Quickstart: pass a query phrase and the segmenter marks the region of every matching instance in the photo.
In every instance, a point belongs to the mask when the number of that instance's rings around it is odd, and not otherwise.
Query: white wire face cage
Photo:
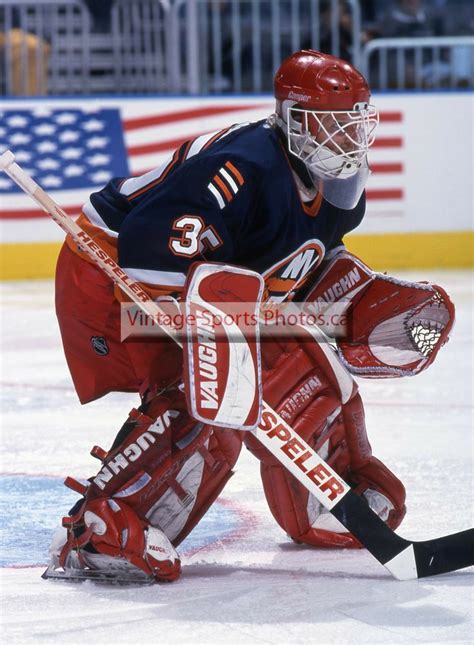
[[[303,161],[313,175],[322,179],[345,179],[351,177],[367,164],[366,160],[368,149],[373,143],[375,138],[375,131],[379,121],[379,115],[376,107],[365,103],[355,104],[352,111],[321,111],[307,110],[293,106],[287,107],[287,131],[289,151]]]

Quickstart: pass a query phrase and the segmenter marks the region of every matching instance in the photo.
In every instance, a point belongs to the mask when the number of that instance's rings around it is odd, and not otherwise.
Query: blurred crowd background
[[[310,47],[348,59],[363,71],[374,89],[474,88],[474,0],[45,0],[0,0],[0,93],[4,96],[122,94],[206,94],[257,93],[270,91],[274,71],[285,56],[299,48]]]

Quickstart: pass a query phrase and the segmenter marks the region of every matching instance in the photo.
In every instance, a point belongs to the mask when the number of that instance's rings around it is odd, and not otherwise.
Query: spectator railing
[[[82,7],[75,8],[71,1],[45,0],[35,3],[25,0],[0,0],[0,67],[1,71],[0,82],[2,94],[22,95],[27,94],[45,94],[46,84],[51,87],[50,79],[46,79],[49,66],[51,35],[57,28],[58,32],[57,41],[69,24],[74,31],[74,24],[78,19],[81,23],[81,32],[85,32],[88,25],[83,23]]]
[[[374,39],[361,50],[361,18],[359,0],[186,0],[114,0],[110,15],[110,24],[98,28],[86,4],[81,0],[0,0],[0,93],[4,95],[26,95],[39,94],[62,95],[106,93],[115,94],[203,94],[271,91],[273,75],[284,56],[302,47],[321,49],[350,60],[364,71],[374,89],[474,86],[472,46],[474,37],[413,38]]]
[[[282,59],[298,49],[310,47],[319,50],[322,46],[337,56],[350,57],[357,66],[360,60],[360,10],[358,0],[349,0],[344,3],[334,0],[322,2],[318,0],[178,0],[174,7],[177,11],[186,58],[187,64],[183,60],[183,89],[190,93],[249,92],[271,91],[273,76]],[[349,27],[341,31],[342,14],[348,19]]]
[[[47,73],[47,92],[54,95],[108,93],[134,94],[139,93],[182,93],[258,92],[270,90],[274,71],[285,56],[301,47],[328,48],[336,55],[351,57],[357,64],[359,60],[360,13],[358,0],[348,0],[344,5],[336,0],[115,0],[111,12],[110,29],[97,34],[88,7],[80,0],[0,0],[0,24],[5,34],[1,43],[2,94],[41,94],[45,92]],[[350,13],[350,27],[341,39],[341,11]]]
[[[165,92],[173,86],[174,72],[169,62],[176,44],[174,40],[173,17],[168,0],[115,0],[111,16],[111,37],[113,41],[114,68],[112,74],[114,93],[128,94]]]
[[[386,38],[374,39],[366,44],[362,51],[361,68],[372,88],[383,89],[408,89],[474,87],[474,36],[447,36],[449,37]]]
[[[96,32],[93,19],[86,5],[80,0],[0,0],[0,26],[4,37],[0,41],[0,66],[2,93],[7,95],[44,94],[47,81],[47,93],[54,95],[76,94],[119,93],[128,94],[165,92],[168,88],[169,31],[166,27],[170,17],[169,3],[165,0],[115,0],[110,17],[110,30]]]

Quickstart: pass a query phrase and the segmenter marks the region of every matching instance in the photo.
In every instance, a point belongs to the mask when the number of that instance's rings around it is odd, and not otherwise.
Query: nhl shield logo
[[[102,356],[106,356],[109,352],[109,348],[106,339],[103,337],[99,337],[93,336],[95,337],[91,337],[91,344],[93,349],[98,355]]]

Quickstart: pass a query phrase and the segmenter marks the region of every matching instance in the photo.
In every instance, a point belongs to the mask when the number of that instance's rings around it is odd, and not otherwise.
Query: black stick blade
[[[435,539],[421,542],[413,542],[418,578],[441,574],[471,566],[474,566],[474,529],[469,529],[464,531]]]
[[[330,511],[360,542],[363,546],[399,580],[413,579],[446,573],[474,565],[474,529],[470,529],[443,537],[425,541],[414,542],[401,537],[389,528],[369,507],[365,501],[350,490]]]

